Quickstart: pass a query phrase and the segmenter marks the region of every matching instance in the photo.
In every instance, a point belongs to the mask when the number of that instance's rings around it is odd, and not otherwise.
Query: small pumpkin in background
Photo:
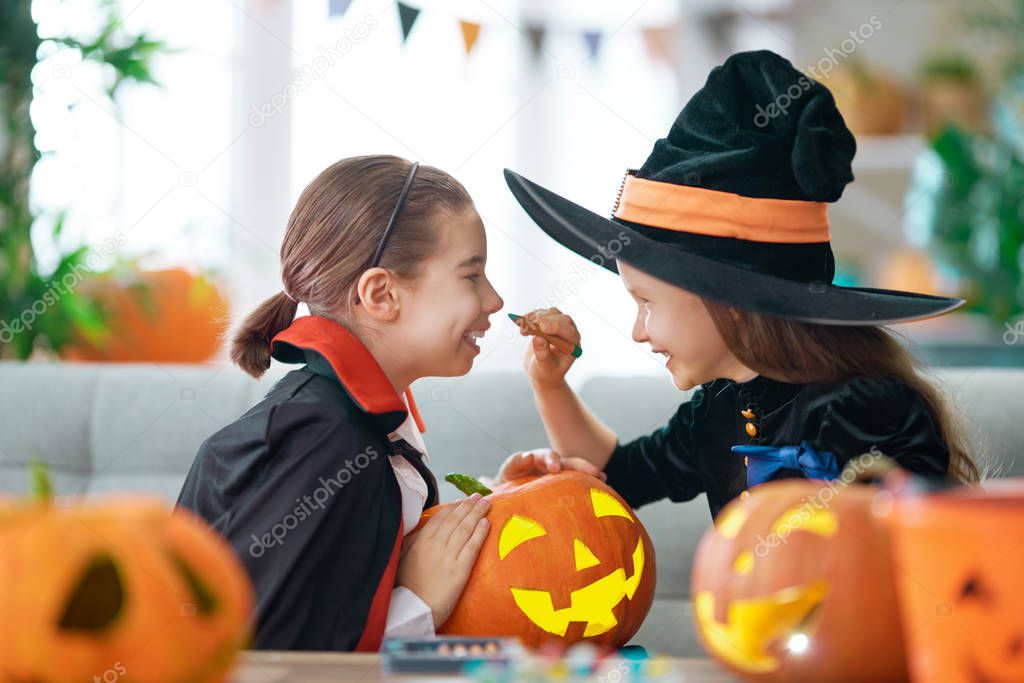
[[[219,350],[228,327],[228,309],[226,301],[216,286],[207,276],[192,273],[184,269],[133,270],[126,276],[110,273],[93,276],[80,285],[98,305],[105,315],[106,330],[97,333],[82,333],[77,342],[62,349],[64,359],[82,361],[163,362],[194,363],[210,360]]]
[[[851,132],[858,137],[874,135],[893,135],[899,132],[902,126],[904,111],[904,94],[898,82],[884,70],[869,66],[857,60],[852,60],[830,72],[821,82],[832,91],[838,109]]]
[[[898,289],[925,294],[940,295],[941,292],[948,291],[952,288],[944,282],[935,259],[924,250],[917,248],[906,246],[891,251],[881,257],[878,275],[873,285],[881,288]]]
[[[448,476],[466,492],[478,491],[488,496],[491,504],[487,516],[491,527],[461,598],[439,632],[445,635],[518,637],[529,648],[552,642],[566,645],[582,641],[615,648],[630,641],[651,608],[656,580],[654,549],[646,530],[618,494],[596,477],[572,470],[553,474],[520,478],[496,486],[492,492],[464,475]],[[435,506],[422,513],[421,525],[444,506]]]
[[[707,653],[746,680],[809,683],[874,680],[892,682],[907,681],[908,674],[893,573],[893,556],[888,531],[870,511],[876,487],[849,484],[854,478],[848,469],[837,482],[791,479],[766,482],[751,489],[750,495],[728,503],[699,543],[693,567],[691,592],[697,633]]]
[[[216,683],[227,680],[239,650],[250,645],[254,600],[250,579],[229,545],[196,516],[184,509],[170,510],[158,499],[124,497],[87,503],[72,499],[60,508],[52,503],[46,473],[38,467],[34,471],[38,501],[5,500],[0,507],[0,601],[0,662],[11,679],[57,683],[104,679],[111,671],[127,680],[144,683],[174,681]]]

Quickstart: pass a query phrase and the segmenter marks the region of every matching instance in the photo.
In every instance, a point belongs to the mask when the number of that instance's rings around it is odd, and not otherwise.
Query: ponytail
[[[266,300],[250,313],[233,337],[230,358],[246,372],[256,378],[260,378],[271,365],[271,340],[275,335],[289,326],[295,318],[298,304],[283,291]]]

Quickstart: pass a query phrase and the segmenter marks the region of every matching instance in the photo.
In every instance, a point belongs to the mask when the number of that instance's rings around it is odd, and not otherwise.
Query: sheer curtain
[[[291,191],[294,197],[318,171],[340,157],[369,153],[391,153],[433,165],[452,173],[467,186],[484,221],[489,241],[488,273],[507,303],[485,339],[474,372],[517,370],[524,344],[504,314],[553,305],[574,316],[582,331],[585,354],[572,374],[575,382],[595,373],[661,373],[663,362],[629,339],[634,306],[616,277],[565,251],[537,229],[512,199],[501,175],[504,166],[515,170],[605,215],[610,212],[624,169],[641,164],[654,141],[665,133],[680,104],[680,81],[669,64],[652,60],[641,36],[642,27],[677,22],[676,2],[575,3],[483,2],[426,2],[404,46],[395,4],[378,0],[354,0],[344,17],[329,19],[326,3],[295,3],[292,17],[297,85],[289,105],[292,118]],[[481,24],[478,41],[467,58],[458,21],[462,19]],[[540,51],[533,55],[528,35],[534,25],[546,28]],[[600,32],[600,48],[595,56],[589,53],[584,31]]]
[[[507,166],[602,214],[609,214],[625,168],[638,166],[719,57],[712,37],[698,18],[728,1],[631,0],[614,3],[554,3],[531,0],[424,1],[408,40],[403,42],[396,4],[387,0],[352,0],[343,16],[329,17],[329,0],[120,0],[125,27],[161,38],[179,51],[156,58],[154,69],[162,87],[128,85],[113,106],[102,97],[103,74],[53,46],[35,75],[40,89],[33,109],[42,145],[54,151],[39,164],[33,189],[36,202],[53,210],[70,205],[67,241],[99,242],[120,230],[127,238],[116,256],[145,256],[149,265],[181,265],[215,270],[229,295],[236,320],[280,287],[277,254],[289,211],[302,188],[322,169],[343,156],[387,152],[441,167],[466,184],[485,223],[489,242],[489,274],[507,303],[482,345],[475,372],[518,370],[524,343],[504,314],[553,305],[574,316],[582,332],[585,353],[570,377],[575,384],[594,374],[664,374],[662,360],[629,338],[635,308],[616,277],[557,246],[527,218],[506,189],[501,170]],[[97,3],[37,0],[33,6],[44,36],[72,29],[85,36],[98,15]],[[649,27],[671,27],[665,52],[657,55],[643,35]],[[467,57],[458,20],[480,23],[479,39]],[[545,29],[539,51],[530,48],[533,28]]]
[[[175,52],[156,57],[152,73],[161,86],[127,83],[120,88],[114,103],[103,94],[111,75],[51,41],[43,43],[40,60],[32,75],[36,88],[31,112],[43,156],[33,173],[32,204],[45,215],[36,226],[41,238],[56,212],[68,210],[65,231],[58,249],[70,249],[81,244],[101,245],[116,236],[117,250],[103,253],[111,260],[144,256],[149,266],[178,265],[224,270],[230,257],[229,225],[224,216],[230,203],[230,149],[237,133],[229,115],[236,69],[234,33],[237,11],[230,3],[193,0],[126,0],[119,3],[125,30],[164,40]],[[68,35],[87,41],[96,36],[103,13],[99,2],[35,0],[32,11],[42,37]],[[38,239],[43,262],[56,257],[47,239]]]

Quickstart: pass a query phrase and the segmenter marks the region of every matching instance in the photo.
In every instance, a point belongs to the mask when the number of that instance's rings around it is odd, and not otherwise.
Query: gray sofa
[[[25,461],[36,456],[49,462],[58,492],[94,494],[128,489],[154,492],[174,501],[200,441],[255,403],[287,367],[276,367],[259,383],[229,365],[182,366],[0,363],[0,491],[26,491]],[[423,380],[413,388],[428,428],[425,436],[435,472],[462,471],[491,474],[509,452],[544,445],[546,440],[524,376],[480,373],[457,379]],[[702,654],[692,630],[688,597],[690,567],[696,543],[711,521],[704,497],[683,504],[659,503],[642,508],[638,514],[652,535],[657,551],[658,580],[656,605],[634,641],[661,653],[696,656]],[[1015,457],[1024,443],[1024,369],[964,368],[937,371],[938,379],[957,400],[970,442],[984,449],[994,476],[1024,475],[1024,458]],[[651,431],[663,424],[686,395],[676,391],[668,378],[593,378],[580,390],[586,403],[625,439]],[[442,485],[445,500],[455,496],[454,488]]]

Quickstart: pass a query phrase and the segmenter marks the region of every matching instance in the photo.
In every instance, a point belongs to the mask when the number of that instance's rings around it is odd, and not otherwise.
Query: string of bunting
[[[672,38],[675,26],[650,26],[641,29],[645,49],[652,60],[672,64]],[[421,8],[399,0],[395,3],[397,10],[403,44],[407,43],[410,35],[421,14]],[[458,18],[466,56],[470,55],[478,41],[482,27],[480,23]],[[548,29],[543,25],[536,22],[525,25],[524,30],[531,49],[531,55],[535,58],[540,54]],[[600,30],[587,28],[579,31],[586,46],[589,59],[596,59],[603,44],[604,33]],[[344,16],[353,0],[329,0],[328,14],[331,18]]]

